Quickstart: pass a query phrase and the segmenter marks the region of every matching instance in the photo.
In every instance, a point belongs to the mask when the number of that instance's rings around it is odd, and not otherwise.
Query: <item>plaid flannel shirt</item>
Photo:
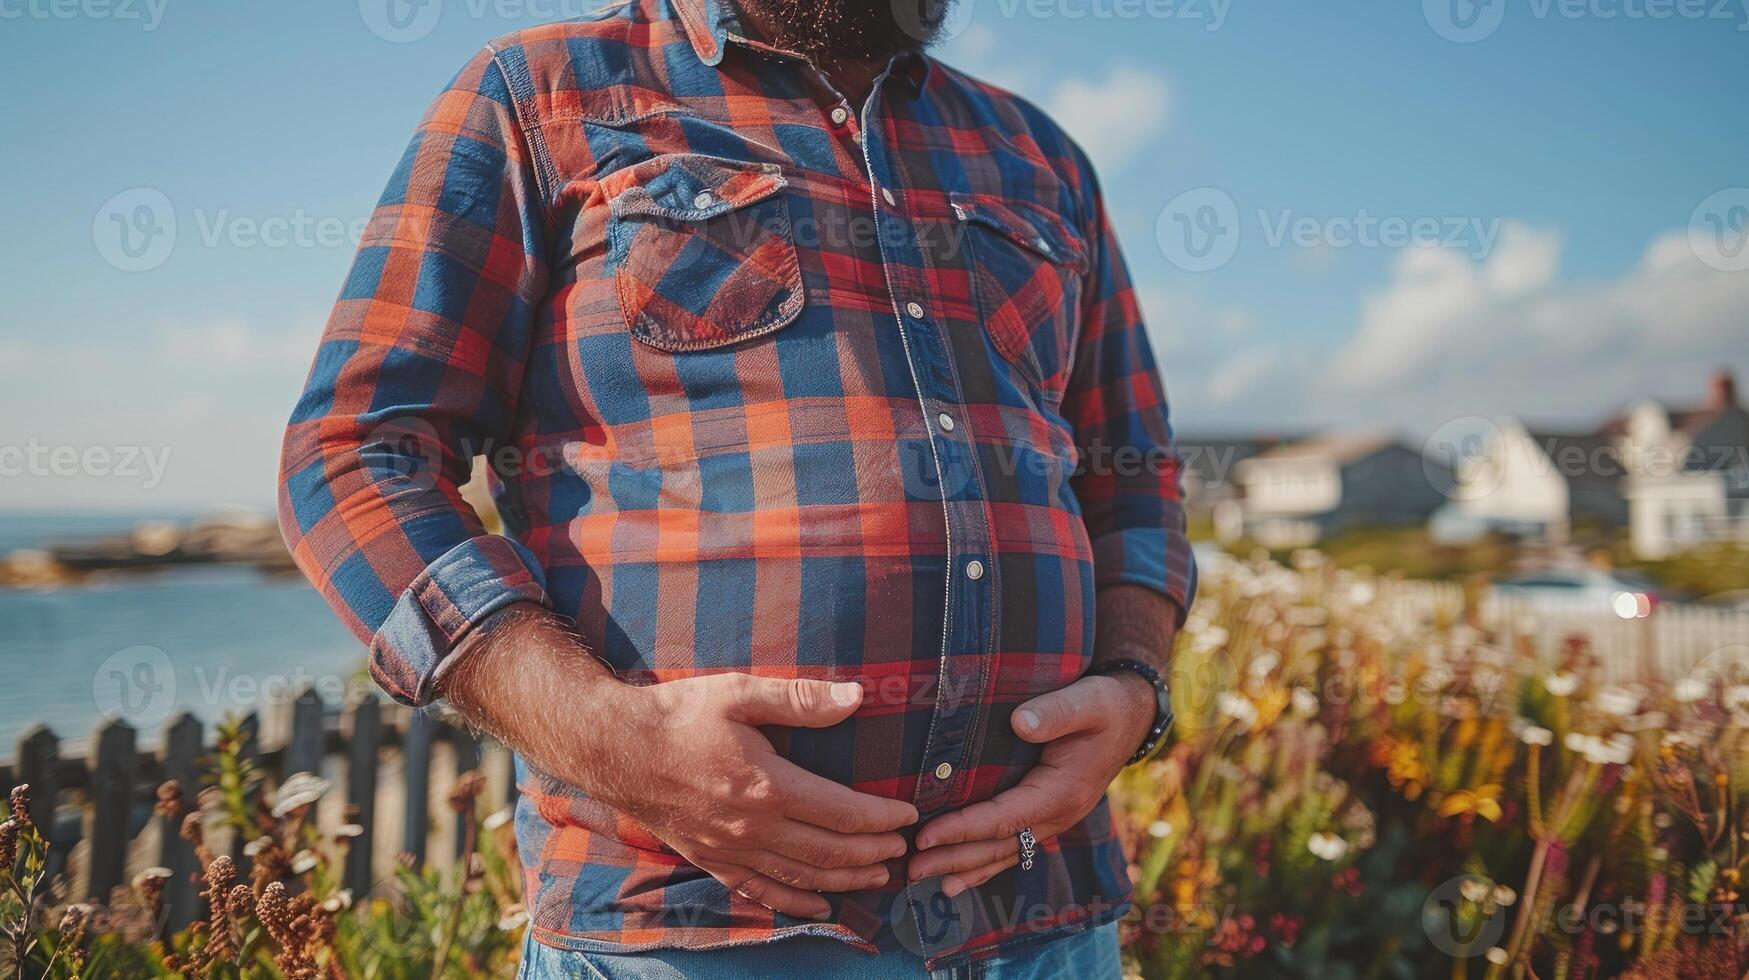
[[[398,701],[423,705],[456,647],[505,606],[536,601],[574,620],[580,636],[627,680],[646,683],[720,671],[861,681],[870,694],[853,718],[825,730],[776,730],[778,750],[801,766],[862,791],[912,800],[927,819],[1012,787],[1039,756],[1009,728],[1017,704],[1077,679],[1091,661],[1096,591],[1115,582],[1149,586],[1187,608],[1195,584],[1163,391],[1120,254],[1086,157],[1033,105],[916,55],[895,59],[864,106],[851,105],[818,71],[750,36],[721,0],[638,0],[599,17],[528,30],[488,46],[433,103],[372,217],[285,438],[281,507],[284,532],[300,566],[370,649],[373,676]],[[576,949],[704,948],[814,933],[874,949],[900,942],[942,966],[1116,918],[1128,905],[1126,864],[1105,804],[1040,850],[1040,860],[949,902],[935,881],[833,897],[832,922],[797,921],[736,896],[618,813],[522,765],[517,825],[533,932],[543,943]],[[477,455],[487,460],[507,536],[489,535],[459,492]]]

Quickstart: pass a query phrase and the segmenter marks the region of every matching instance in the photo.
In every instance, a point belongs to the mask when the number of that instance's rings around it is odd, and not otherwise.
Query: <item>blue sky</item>
[[[1384,3],[1217,0],[970,0],[938,57],[1037,100],[1092,152],[1140,289],[1183,432],[1349,426],[1424,433],[1463,416],[1521,413],[1540,420],[1587,421],[1639,396],[1698,401],[1716,365],[1749,377],[1749,268],[1749,134],[1742,99],[1749,90],[1749,0],[1436,0]],[[0,474],[0,507],[180,508],[271,504],[278,436],[352,252],[348,237],[369,211],[428,99],[487,38],[587,11],[595,0],[426,0],[405,32],[387,26],[385,0],[0,0],[0,172],[7,188],[0,198],[0,447],[35,447],[35,463]],[[170,251],[129,256],[117,230],[137,214],[176,221]],[[54,470],[48,451],[115,449],[107,463]],[[1185,224],[1215,251],[1186,251]]]

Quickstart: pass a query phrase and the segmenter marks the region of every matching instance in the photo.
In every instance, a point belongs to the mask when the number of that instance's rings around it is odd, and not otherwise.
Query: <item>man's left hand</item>
[[[1156,705],[1154,691],[1145,679],[1131,674],[1087,675],[1066,687],[1026,701],[1012,715],[1012,728],[1023,740],[1044,746],[1039,762],[1016,786],[988,800],[936,818],[923,826],[915,839],[919,852],[909,861],[908,876],[913,881],[946,874],[942,889],[950,898],[981,884],[1019,861],[1019,833],[1030,827],[1042,850],[1043,842],[1072,827],[1100,803],[1109,784],[1135,752],[1153,723]]]

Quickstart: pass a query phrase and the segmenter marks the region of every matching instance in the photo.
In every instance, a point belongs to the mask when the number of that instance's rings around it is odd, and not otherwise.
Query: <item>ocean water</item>
[[[119,718],[139,729],[142,744],[155,744],[165,722],[184,709],[208,721],[253,710],[265,711],[292,698],[302,683],[313,683],[332,701],[363,682],[364,649],[309,586],[297,577],[266,576],[244,568],[211,568],[141,576],[113,576],[93,584],[49,591],[0,590],[0,757],[10,757],[18,735],[41,722],[69,741],[89,736],[105,718]],[[124,532],[143,518],[183,518],[189,515],[0,515],[0,553],[49,541]]]

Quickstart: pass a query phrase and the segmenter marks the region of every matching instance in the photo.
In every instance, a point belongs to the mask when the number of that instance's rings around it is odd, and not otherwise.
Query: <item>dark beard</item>
[[[938,35],[953,0],[742,0],[757,8],[776,35],[772,40],[777,47],[804,55],[819,64],[852,63],[882,63],[901,52],[922,50]]]

